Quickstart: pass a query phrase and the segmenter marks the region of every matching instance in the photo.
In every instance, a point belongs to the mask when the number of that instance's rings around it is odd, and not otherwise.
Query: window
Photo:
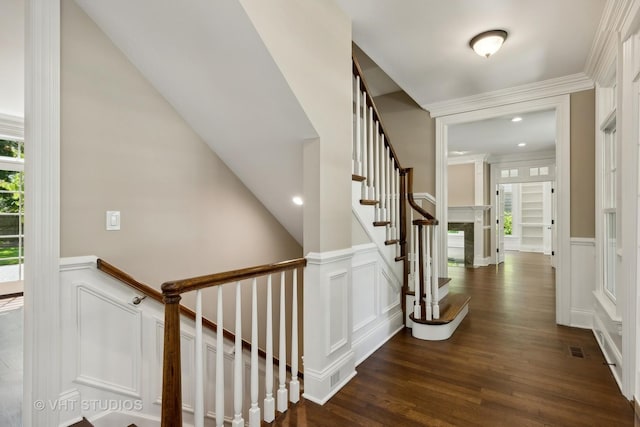
[[[23,142],[15,140],[0,139],[0,282],[23,280],[24,271],[23,266],[24,260],[24,149]]]

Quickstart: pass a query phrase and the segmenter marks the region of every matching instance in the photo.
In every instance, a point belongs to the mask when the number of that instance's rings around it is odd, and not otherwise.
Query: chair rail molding
[[[28,155],[25,160],[25,221],[30,224],[25,233],[25,274],[24,361],[23,422],[25,426],[58,425],[60,416],[48,402],[55,402],[59,397],[61,381],[59,371],[61,356],[59,255],[60,251],[60,73],[60,0],[27,0],[25,15],[26,31],[25,74],[25,139],[28,143]],[[44,410],[35,410],[33,403],[37,400],[45,401]]]

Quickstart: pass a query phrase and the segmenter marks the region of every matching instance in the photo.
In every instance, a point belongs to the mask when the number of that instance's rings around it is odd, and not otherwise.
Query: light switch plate
[[[120,230],[120,211],[106,211],[106,230],[109,231]]]

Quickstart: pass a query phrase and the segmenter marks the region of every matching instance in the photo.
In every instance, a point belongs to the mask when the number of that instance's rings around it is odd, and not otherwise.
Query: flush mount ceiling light
[[[511,121],[514,122],[519,122],[523,120],[522,117],[517,116],[517,117],[512,118]]]
[[[303,199],[301,198],[302,197],[296,196],[292,198],[293,203],[299,206],[303,205]]]
[[[475,36],[469,42],[470,47],[479,55],[488,58],[500,49],[507,37],[507,32],[503,30],[489,30],[491,31],[486,31]]]
[[[525,147],[527,144],[523,142],[522,142],[518,144],[518,147]]]

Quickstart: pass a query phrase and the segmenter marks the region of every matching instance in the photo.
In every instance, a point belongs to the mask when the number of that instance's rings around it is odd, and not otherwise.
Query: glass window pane
[[[510,177],[518,177],[518,169],[511,169],[510,172]]]
[[[0,215],[0,236],[17,236],[22,234],[22,231],[20,221],[21,219],[19,214],[9,214],[7,215]]]
[[[545,176],[549,174],[549,168],[547,167],[540,167],[539,170],[539,174],[543,176]]]
[[[530,168],[530,176],[538,176],[539,169],[537,168]]]
[[[506,178],[509,177],[509,170],[504,169],[502,170],[501,171],[501,176],[502,178]]]
[[[0,156],[2,157],[19,158],[23,158],[22,154],[21,154],[23,150],[21,142],[8,140],[0,139]]]

